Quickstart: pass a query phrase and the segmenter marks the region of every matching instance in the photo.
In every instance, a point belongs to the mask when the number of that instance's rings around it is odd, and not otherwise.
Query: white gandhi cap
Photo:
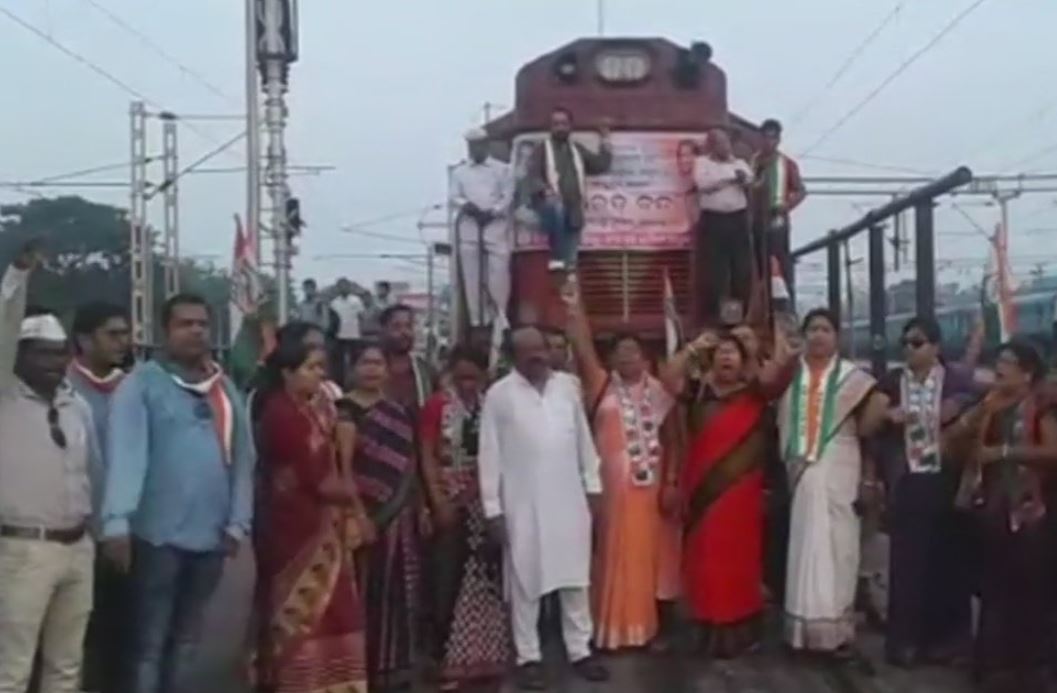
[[[59,342],[65,342],[67,338],[66,332],[59,321],[54,315],[42,314],[23,319],[19,335],[19,341],[30,340],[37,340]]]
[[[482,128],[473,128],[465,133],[464,137],[469,142],[477,142],[489,139],[487,131]]]

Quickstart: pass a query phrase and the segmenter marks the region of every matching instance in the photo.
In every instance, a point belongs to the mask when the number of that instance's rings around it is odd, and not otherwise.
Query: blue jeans
[[[221,578],[224,562],[224,554],[192,552],[166,546],[156,546],[136,540],[131,578],[134,615],[131,631],[134,652],[129,693],[188,693],[192,690],[190,679],[202,634],[205,609]]]
[[[541,227],[549,241],[551,260],[561,262],[568,268],[575,267],[579,249],[581,234],[581,229],[573,229],[569,223],[569,217],[561,203],[553,203],[544,201],[537,209]]]

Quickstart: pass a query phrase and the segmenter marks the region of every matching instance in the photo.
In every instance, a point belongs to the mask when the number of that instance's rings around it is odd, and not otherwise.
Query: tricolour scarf
[[[213,421],[226,464],[231,465],[233,458],[233,445],[235,424],[233,404],[226,388],[223,370],[215,362],[209,365],[210,375],[201,381],[189,382],[183,379],[176,371],[174,366],[163,362],[159,362],[178,386],[190,393],[202,399],[211,411]]]
[[[839,422],[835,421],[837,406],[836,399],[844,373],[842,360],[835,356],[823,370],[820,376],[820,388],[811,388],[811,370],[805,362],[800,366],[792,384],[789,434],[786,460],[801,459],[808,463],[815,463],[821,458],[827,445],[834,435]]]
[[[95,375],[88,367],[81,363],[78,359],[74,359],[71,364],[72,369],[92,388],[103,394],[111,394],[118,386],[125,376],[125,372],[119,368],[115,368],[107,375],[101,378]]]
[[[767,189],[767,202],[769,210],[784,209],[787,201],[789,174],[789,162],[786,156],[776,151],[772,161],[767,163],[766,167],[762,172]]]

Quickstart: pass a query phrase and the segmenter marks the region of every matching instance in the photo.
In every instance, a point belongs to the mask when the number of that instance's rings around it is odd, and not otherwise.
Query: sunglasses
[[[902,343],[904,347],[908,347],[914,349],[918,349],[926,345],[928,343],[924,340],[916,339],[903,339]]]
[[[47,411],[47,421],[51,438],[56,445],[61,449],[66,450],[68,443],[67,438],[65,433],[61,427],[59,421],[59,413],[53,404]]]

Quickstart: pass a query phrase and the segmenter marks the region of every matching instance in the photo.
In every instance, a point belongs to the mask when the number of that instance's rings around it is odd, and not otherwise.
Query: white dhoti
[[[459,221],[457,227],[459,238],[459,260],[470,325],[488,325],[495,316],[497,310],[506,313],[511,291],[509,225],[508,219],[496,219],[486,225],[482,232],[475,220],[464,215]]]

